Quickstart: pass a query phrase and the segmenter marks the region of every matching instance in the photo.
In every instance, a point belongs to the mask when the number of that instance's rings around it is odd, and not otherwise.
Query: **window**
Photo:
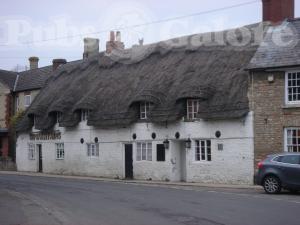
[[[61,112],[57,112],[56,115],[56,123],[57,123],[61,122],[62,118],[62,114],[63,115]]]
[[[17,113],[19,110],[19,96],[16,96],[16,109],[15,107]]]
[[[90,157],[99,157],[99,144],[97,143],[98,144],[94,143],[88,143],[87,146],[87,155]]]
[[[143,142],[144,143],[139,142],[138,144],[137,142],[137,161],[152,161],[152,143],[148,142],[149,143]]]
[[[292,73],[287,73],[286,78],[286,102],[289,103],[300,103],[300,72],[290,72]]]
[[[197,113],[198,115],[200,102],[201,101],[193,99],[189,99],[188,101],[187,99],[187,119],[192,120],[197,118]]]
[[[28,145],[28,159],[31,160],[35,160],[35,145],[31,143],[29,144]]]
[[[90,111],[88,110],[81,110],[81,121],[87,121],[88,119],[88,118]]]
[[[64,148],[64,143],[57,143],[55,144],[56,146],[56,159],[64,159],[65,155]]]
[[[209,140],[198,140],[196,141],[195,142],[195,160],[198,161],[210,161],[212,160],[211,153],[211,141]]]
[[[292,164],[296,165],[300,163],[299,160],[299,156],[295,155],[286,155],[288,156],[283,156],[281,160],[282,163]]]
[[[25,95],[24,98],[24,105],[25,107],[29,107],[31,103],[31,95]]]
[[[149,117],[149,113],[153,104],[150,102],[141,102],[140,105],[140,119],[148,119]]]
[[[300,128],[287,128],[286,131],[286,151],[291,152],[300,152]]]
[[[157,161],[165,161],[165,148],[163,144],[157,144]]]

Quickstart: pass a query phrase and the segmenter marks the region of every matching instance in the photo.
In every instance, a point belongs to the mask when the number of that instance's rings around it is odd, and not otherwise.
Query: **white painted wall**
[[[57,141],[40,141],[35,143],[42,143],[44,157],[43,162],[44,172],[49,173],[83,175],[117,178],[124,178],[125,174],[124,159],[124,144],[133,142],[133,157],[134,179],[141,179],[164,180],[178,181],[182,179],[182,165],[186,164],[186,178],[188,182],[226,183],[231,184],[252,184],[254,172],[253,155],[253,117],[251,112],[247,117],[243,119],[220,121],[212,121],[185,122],[181,121],[167,126],[160,126],[155,124],[137,123],[127,128],[119,129],[98,129],[87,126],[83,121],[75,128],[71,129],[67,129],[56,126],[55,129],[60,130],[62,134],[62,139]],[[29,134],[24,133],[19,135],[17,142],[17,166],[19,171],[37,171],[37,160],[28,160],[28,152]],[[210,139],[212,142],[212,162],[195,162],[194,139]],[[152,141],[152,161],[136,161],[136,141]],[[99,158],[91,158],[87,156],[87,149],[86,144],[80,144],[80,138],[84,138],[85,142],[93,142],[95,137],[99,137],[100,149],[100,154]],[[156,162],[156,144],[161,144],[167,136],[171,142],[169,150],[166,150],[166,162]],[[55,155],[55,142],[65,142],[65,160],[56,160]],[[186,162],[181,162],[180,160],[184,151],[184,141],[190,137],[193,141],[193,146],[190,150],[186,150]],[[224,143],[224,151],[217,151],[217,143]],[[215,132],[218,130],[222,131],[222,135],[220,139],[215,138]],[[181,135],[180,140],[175,140],[175,133],[179,131]],[[153,141],[151,137],[152,132],[156,133],[157,138]],[[132,133],[137,133],[137,140],[132,140]]]

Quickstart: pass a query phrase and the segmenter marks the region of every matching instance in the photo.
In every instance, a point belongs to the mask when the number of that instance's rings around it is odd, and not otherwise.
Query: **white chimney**
[[[84,49],[83,58],[85,59],[91,56],[95,55],[99,53],[99,39],[91,38],[84,38]]]

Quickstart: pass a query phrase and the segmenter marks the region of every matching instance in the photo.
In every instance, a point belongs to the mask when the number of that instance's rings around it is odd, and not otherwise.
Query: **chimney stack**
[[[83,59],[89,58],[91,56],[95,55],[99,53],[99,39],[91,38],[84,38],[84,48]]]
[[[53,59],[52,64],[53,62],[53,71],[57,69],[59,66],[67,63],[66,59]]]
[[[29,58],[30,70],[35,69],[39,68],[38,67],[38,64],[39,58],[34,56],[33,56]]]
[[[111,31],[110,34],[110,38],[108,42],[107,40],[106,47],[106,53],[110,54],[114,49],[123,50],[125,47],[124,43],[121,40],[121,32],[119,31],[116,32],[116,35],[114,31]]]
[[[269,21],[273,23],[277,23],[281,22],[286,19],[294,19],[295,13],[295,4],[294,0],[262,0],[263,6],[263,21]]]

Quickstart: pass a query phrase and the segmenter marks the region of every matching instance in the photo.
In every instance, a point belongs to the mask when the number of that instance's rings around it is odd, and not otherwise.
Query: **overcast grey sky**
[[[116,0],[112,1],[102,0],[28,0],[24,1],[14,0],[1,0],[0,31],[0,68],[10,70],[17,65],[23,66],[28,65],[28,56],[38,56],[40,60],[40,67],[51,64],[53,58],[64,58],[69,61],[83,58],[83,37],[96,37],[100,39],[100,49],[104,50],[109,34],[109,30],[120,27],[126,27],[138,24],[142,24],[174,17],[182,16],[244,3],[248,3],[252,0],[224,0],[220,1],[204,0],[182,0],[178,1],[172,0]],[[122,30],[122,38],[127,48],[138,42],[138,38],[144,38],[145,43],[151,43],[170,38],[191,34],[224,29],[260,22],[262,11],[261,0],[238,7],[171,21]],[[299,0],[295,0],[296,4],[296,18],[300,13]],[[59,39],[67,36],[76,36],[68,39]],[[42,41],[49,39],[53,41]]]

